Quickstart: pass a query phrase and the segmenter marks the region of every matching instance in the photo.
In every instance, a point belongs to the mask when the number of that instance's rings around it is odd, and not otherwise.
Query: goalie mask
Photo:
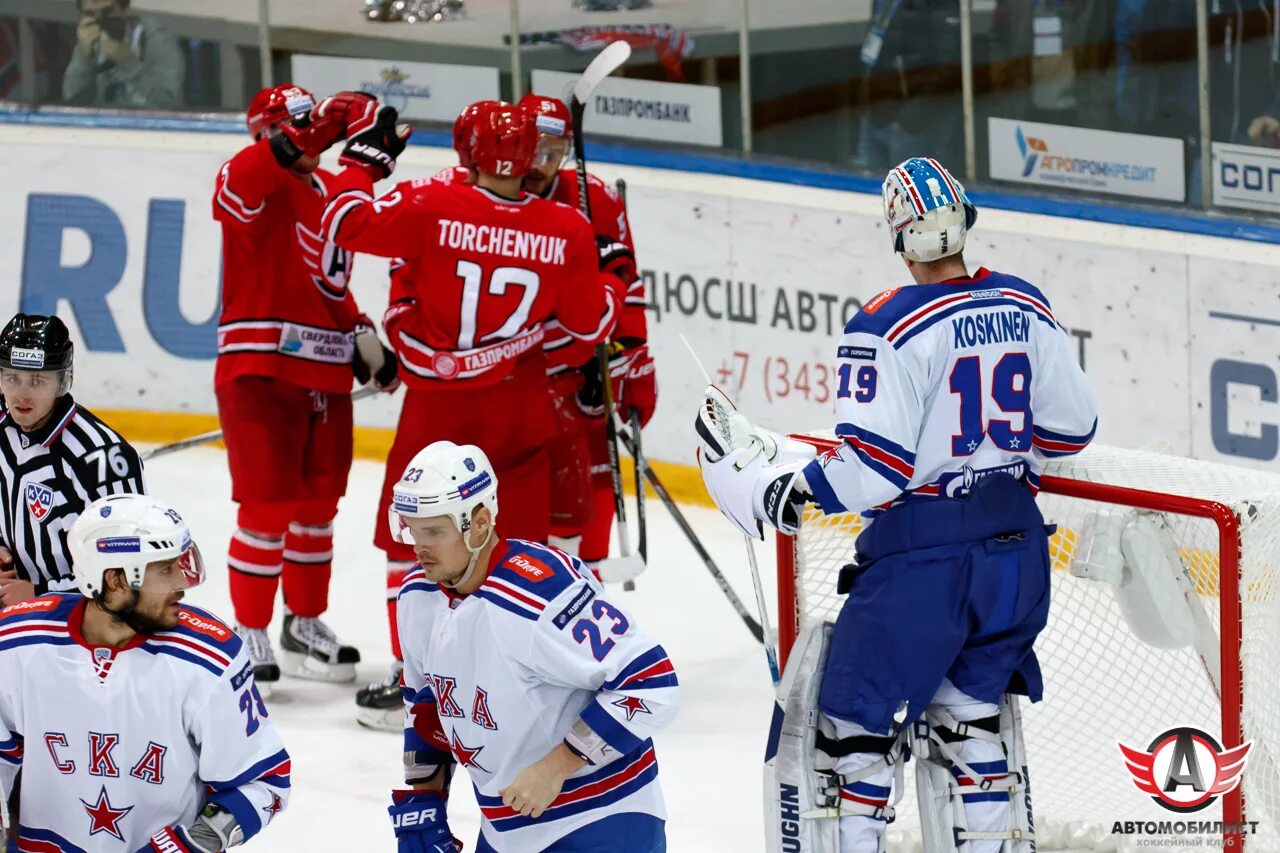
[[[91,504],[78,516],[67,536],[75,581],[80,592],[90,598],[101,598],[105,591],[104,573],[111,569],[123,570],[129,587],[135,592],[171,593],[199,585],[205,579],[203,561],[186,523],[177,511],[146,495],[122,494],[101,498]]]
[[[415,546],[415,520],[449,517],[460,534],[471,557],[466,572],[457,583],[464,583],[474,569],[479,553],[487,546],[493,535],[493,526],[482,542],[473,543],[471,533],[475,509],[486,506],[495,520],[498,512],[496,475],[485,453],[475,445],[457,445],[449,441],[437,441],[415,455],[394,487],[389,516],[390,531],[395,541]]]
[[[916,157],[902,162],[888,173],[882,187],[884,212],[895,251],[912,261],[923,262],[935,261],[962,252],[967,233],[976,222],[977,210],[970,202],[961,183],[934,159]]]

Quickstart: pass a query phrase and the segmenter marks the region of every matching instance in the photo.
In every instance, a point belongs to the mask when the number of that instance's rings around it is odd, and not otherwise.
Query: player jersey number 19
[[[1002,355],[992,372],[991,398],[1002,412],[1013,416],[1008,419],[991,418],[984,426],[983,415],[985,406],[981,357],[965,356],[956,360],[950,374],[950,392],[959,397],[960,433],[952,436],[952,456],[962,457],[971,455],[988,435],[999,449],[1015,452],[1029,452],[1032,442],[1031,381],[1032,375],[1030,360],[1025,352],[1010,352]],[[1015,430],[1014,419],[1018,422]]]
[[[498,267],[489,275],[486,292],[498,297],[505,295],[509,286],[517,286],[523,289],[520,302],[502,325],[494,332],[481,336],[480,340],[501,340],[515,336],[524,329],[539,289],[540,280],[537,272],[517,267]],[[484,275],[482,267],[472,261],[458,260],[455,273],[463,280],[458,347],[459,351],[475,348],[477,341],[477,318]]]

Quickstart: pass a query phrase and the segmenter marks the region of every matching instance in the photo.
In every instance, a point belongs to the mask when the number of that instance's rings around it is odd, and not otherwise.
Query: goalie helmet
[[[81,593],[91,598],[100,596],[104,590],[104,573],[110,569],[122,569],[131,590],[140,591],[148,581],[147,568],[150,563],[179,559],[180,574],[169,580],[150,581],[147,586],[167,593],[195,586],[204,581],[203,561],[186,523],[177,511],[146,495],[122,494],[103,497],[90,504],[76,519],[67,536],[74,578]]]
[[[455,120],[453,130],[453,146],[461,165],[466,168],[474,168],[470,147],[470,138],[477,116],[482,112],[504,104],[499,100],[481,100],[467,106],[461,111]]]
[[[882,186],[884,212],[895,251],[914,261],[923,262],[934,261],[962,252],[967,232],[976,222],[977,210],[970,202],[961,183],[933,158],[914,157],[903,162],[889,172]]]
[[[519,105],[501,103],[478,112],[471,132],[469,149],[473,167],[480,172],[506,177],[524,176],[530,169],[538,142],[538,133],[534,116]]]
[[[264,88],[255,95],[246,112],[246,124],[249,132],[255,140],[260,138],[286,121],[299,118],[308,115],[315,105],[314,97],[310,92],[291,83],[284,83],[274,87]]]

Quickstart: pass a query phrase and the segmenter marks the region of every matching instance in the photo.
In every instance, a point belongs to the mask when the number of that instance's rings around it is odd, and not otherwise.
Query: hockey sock
[[[284,601],[294,615],[306,617],[319,616],[329,608],[329,577],[333,572],[333,507],[329,506],[323,511],[300,508],[297,520],[289,524],[289,532],[284,535]]]
[[[403,659],[398,633],[397,612],[397,600],[399,591],[405,576],[417,564],[413,562],[389,559],[387,563],[387,607],[390,639],[393,656],[397,660]]]
[[[252,506],[242,504],[238,512],[237,529],[233,532],[228,551],[229,583],[236,621],[247,628],[265,629],[270,621],[283,563],[285,522],[278,519],[271,505]]]
[[[608,557],[609,553],[610,537],[613,525],[615,508],[611,484],[603,486],[593,482],[592,495],[593,508],[590,521],[583,531],[578,554],[585,563],[593,564]]]

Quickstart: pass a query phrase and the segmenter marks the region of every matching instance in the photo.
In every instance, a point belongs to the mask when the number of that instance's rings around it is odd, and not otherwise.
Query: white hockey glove
[[[138,853],[152,853],[156,850],[189,850],[193,853],[220,853],[230,848],[244,843],[244,833],[235,817],[229,812],[211,803],[206,805],[191,827],[167,827],[154,835]]]
[[[747,535],[763,540],[762,521],[788,534],[798,530],[800,512],[805,501],[811,498],[801,470],[817,454],[813,447],[751,424],[714,385],[707,387],[695,424],[699,441],[698,456],[704,482],[713,500],[724,515]]]
[[[398,370],[398,363],[395,355],[380,340],[371,320],[365,315],[359,315],[354,332],[356,352],[353,362],[353,371],[359,384],[364,385],[372,380],[378,390],[390,393],[399,387]]]

